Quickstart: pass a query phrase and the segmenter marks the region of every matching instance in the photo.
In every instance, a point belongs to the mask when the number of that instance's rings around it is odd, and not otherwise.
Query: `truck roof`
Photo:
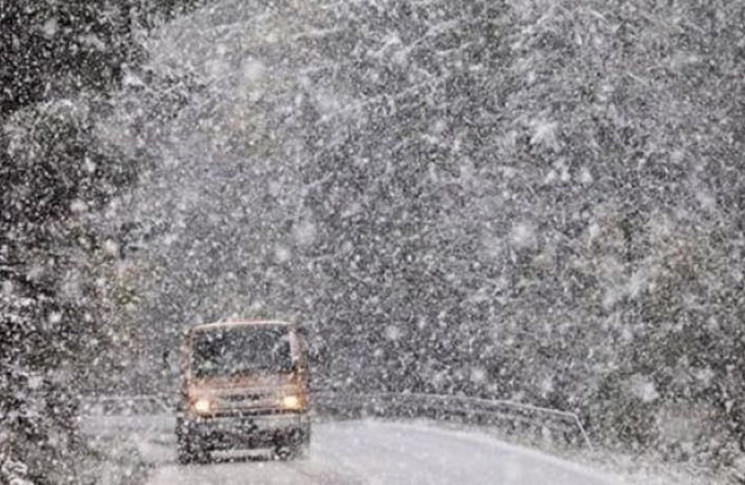
[[[252,320],[248,319],[242,320],[229,320],[197,325],[189,329],[189,331],[198,331],[227,328],[246,326],[291,326],[293,325],[289,322],[278,320]]]

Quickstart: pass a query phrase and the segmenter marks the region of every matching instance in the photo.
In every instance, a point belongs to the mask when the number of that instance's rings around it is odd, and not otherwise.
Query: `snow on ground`
[[[354,421],[337,423],[321,423],[314,426],[311,456],[308,460],[281,462],[254,457],[236,462],[220,461],[207,465],[178,466],[175,462],[175,453],[150,476],[149,485],[270,484],[312,483],[328,485],[341,484],[416,484],[587,485],[607,485],[624,483],[603,474],[540,452],[502,442],[479,432],[450,430],[419,423],[410,424],[374,421]]]

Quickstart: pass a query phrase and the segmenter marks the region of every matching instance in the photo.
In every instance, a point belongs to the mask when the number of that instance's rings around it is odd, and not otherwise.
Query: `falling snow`
[[[593,451],[569,443],[576,460],[618,469],[640,483],[664,483],[622,465],[625,461],[664,468],[668,483],[714,483],[719,476],[745,484],[745,410],[743,310],[743,139],[745,8],[740,2],[663,2],[578,0],[489,2],[407,1],[122,0],[81,2],[27,1],[0,8],[0,483],[139,483],[171,473],[158,447],[173,437],[105,437],[85,430],[86,407],[94,398],[139,395],[172,406],[177,400],[181,332],[196,324],[243,316],[297,321],[308,335],[314,393],[343,395],[348,406],[352,396],[400,396],[396,418],[463,419],[483,432],[487,427],[457,399],[528,406],[572,415],[596,445]],[[506,478],[518,484],[526,471],[522,458],[505,465]],[[390,447],[392,429],[373,424],[365,431]],[[374,462],[335,442],[372,475]],[[451,404],[427,414],[421,395]],[[541,421],[537,447],[556,435]],[[439,458],[456,457],[466,448],[444,447]],[[507,438],[528,442],[514,422]],[[321,429],[329,436],[345,435],[333,427]]]

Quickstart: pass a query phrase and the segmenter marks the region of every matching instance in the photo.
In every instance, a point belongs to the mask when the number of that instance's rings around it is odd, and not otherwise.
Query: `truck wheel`
[[[286,460],[289,459],[307,459],[310,454],[310,437],[309,430],[306,430],[299,441],[294,440],[276,449],[274,454],[280,459]]]
[[[305,459],[309,458],[310,452],[310,444],[311,438],[310,425],[304,431],[300,442],[296,444],[293,448],[293,456],[298,459]]]
[[[196,460],[196,457],[191,448],[191,444],[189,438],[180,434],[179,434],[177,438],[177,456],[179,464],[186,465],[190,464]]]
[[[273,455],[274,459],[278,460],[283,461],[289,460],[292,456],[293,452],[292,448],[286,445],[279,445],[274,448]]]
[[[199,443],[195,443],[195,441],[189,433],[187,428],[181,420],[178,420],[177,425],[177,456],[179,464],[186,465],[196,462],[203,463],[208,461],[208,454]]]
[[[208,451],[198,444],[194,443],[187,437],[186,436],[179,438],[178,443],[177,455],[179,464],[185,465],[193,463],[198,463],[202,464],[210,462],[210,456]]]

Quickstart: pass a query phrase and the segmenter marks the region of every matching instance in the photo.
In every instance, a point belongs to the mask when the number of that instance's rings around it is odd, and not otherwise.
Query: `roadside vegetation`
[[[60,484],[99,481],[115,483],[100,476],[90,476],[98,458],[79,435],[76,419],[79,391],[90,386],[89,369],[115,362],[104,358],[127,344],[127,329],[112,325],[114,316],[127,304],[126,289],[115,270],[125,251],[120,247],[121,232],[103,233],[89,223],[90,214],[103,213],[112,200],[133,185],[144,162],[136,153],[126,153],[102,137],[100,125],[111,109],[110,94],[126,86],[129,72],[137,70],[145,58],[141,40],[148,30],[192,4],[188,2],[94,1],[80,2],[12,1],[0,1],[0,282],[0,483]]]

